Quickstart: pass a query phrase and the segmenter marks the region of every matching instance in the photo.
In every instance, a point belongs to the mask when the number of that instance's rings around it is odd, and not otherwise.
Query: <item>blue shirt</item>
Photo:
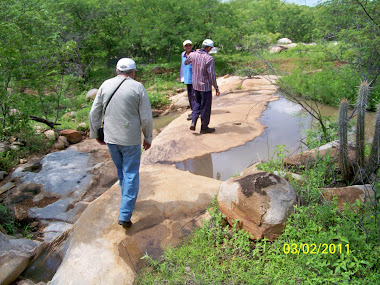
[[[181,65],[180,72],[181,82],[183,82],[186,84],[192,84],[192,64],[186,65],[184,63],[187,58],[186,51],[181,54]]]

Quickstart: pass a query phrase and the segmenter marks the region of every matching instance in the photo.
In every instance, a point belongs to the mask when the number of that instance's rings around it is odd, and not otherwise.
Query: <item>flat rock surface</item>
[[[195,175],[179,170],[172,166],[157,165],[141,166],[140,175],[140,190],[134,213],[132,218],[133,226],[126,230],[117,224],[119,203],[120,203],[120,187],[117,183],[110,189],[87,207],[75,226],[75,230],[69,241],[70,245],[65,258],[50,284],[78,284],[79,280],[84,284],[133,284],[135,273],[143,264],[140,258],[146,253],[156,258],[162,253],[165,246],[177,245],[181,239],[189,233],[195,225],[200,225],[197,218],[205,213],[206,208],[214,198],[222,182],[217,180]]]
[[[174,121],[162,131],[158,137],[153,140],[152,146],[147,152],[142,161],[145,164],[149,164],[167,162],[177,162],[211,153],[226,151],[231,148],[242,145],[258,136],[262,134],[265,128],[257,119],[259,118],[269,102],[277,99],[273,94],[278,90],[267,79],[260,77],[256,79],[245,79],[240,90],[217,97],[213,96],[212,112],[209,127],[216,127],[215,133],[202,135],[199,133],[201,122],[199,118],[196,131],[189,130],[190,122],[186,120],[189,113],[188,111]]]

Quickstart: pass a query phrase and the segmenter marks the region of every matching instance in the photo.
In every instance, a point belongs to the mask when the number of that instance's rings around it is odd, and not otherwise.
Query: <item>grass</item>
[[[181,246],[166,249],[161,259],[155,260],[146,255],[142,258],[148,260],[149,266],[141,271],[136,278],[136,284],[349,284],[378,284],[380,280],[380,265],[377,259],[380,253],[378,221],[380,217],[379,212],[379,205],[357,203],[354,207],[348,206],[341,210],[337,208],[335,201],[327,202],[321,199],[319,188],[331,182],[334,174],[331,168],[331,158],[319,159],[312,167],[299,171],[303,177],[303,183],[286,176],[302,201],[301,206],[295,207],[293,214],[289,217],[283,234],[274,241],[262,240],[250,240],[250,234],[227,224],[215,200],[209,209],[211,219],[204,222],[203,226],[195,231]],[[269,171],[289,171],[282,166],[283,152],[280,146],[273,159],[261,165],[262,169]],[[380,193],[380,184],[376,190]]]
[[[289,220],[282,236],[272,242],[266,240],[252,241],[247,233],[226,224],[216,205],[211,208],[211,218],[199,229],[180,247],[167,249],[159,260],[153,260],[147,256],[143,257],[149,261],[149,267],[142,270],[136,279],[136,284],[342,284],[377,284],[380,280],[380,267],[378,263],[378,256],[380,251],[373,219],[366,221],[372,234],[367,238],[365,234],[352,223],[361,219],[361,214],[355,213],[349,209],[339,214],[334,205],[321,203],[296,208]],[[322,250],[318,250],[319,245],[323,245]],[[298,254],[297,248],[302,248]]]
[[[281,88],[288,90],[290,86],[293,93],[302,97],[324,103],[331,106],[339,106],[340,99],[347,98],[353,107],[356,102],[358,87],[363,79],[363,75],[354,64],[349,64],[349,61],[342,51],[345,48],[340,44],[327,43],[314,46],[299,46],[278,54],[260,53],[255,53],[254,56],[257,61],[265,64],[265,70],[269,73],[275,73],[282,76],[282,80],[278,82]],[[377,83],[371,90],[371,94],[369,98],[368,110],[374,111],[380,101],[380,87]]]

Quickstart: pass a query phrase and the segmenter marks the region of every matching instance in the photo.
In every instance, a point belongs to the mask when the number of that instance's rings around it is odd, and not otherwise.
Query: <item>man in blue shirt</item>
[[[183,43],[183,47],[185,50],[181,55],[181,63],[180,72],[181,82],[187,85],[187,88],[188,98],[191,110],[193,110],[193,98],[192,77],[192,64],[186,65],[184,63],[188,56],[191,52],[194,52],[192,42],[189,40],[185,40]],[[192,120],[192,114],[189,114],[187,120]]]

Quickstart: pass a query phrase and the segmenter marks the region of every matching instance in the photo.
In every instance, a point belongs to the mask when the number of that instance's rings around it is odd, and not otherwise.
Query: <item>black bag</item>
[[[102,127],[97,130],[98,139],[100,142],[104,142],[104,128]]]
[[[100,142],[104,142],[104,127],[103,129],[104,124],[104,120],[103,118],[102,127],[100,127],[97,131],[98,139]],[[106,104],[104,110],[104,115],[106,110],[106,109],[111,100],[113,96],[122,84],[126,79],[126,77],[115,90]]]

